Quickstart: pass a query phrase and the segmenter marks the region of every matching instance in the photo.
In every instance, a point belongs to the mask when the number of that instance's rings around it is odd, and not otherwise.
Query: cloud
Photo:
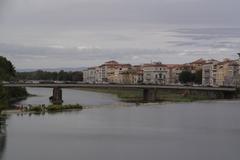
[[[185,38],[190,38],[193,40],[207,40],[223,38],[239,38],[240,36],[240,28],[217,28],[214,27],[210,28],[193,28],[177,29],[172,32],[175,32],[179,34],[173,36]]]
[[[210,24],[214,25],[223,24],[230,24],[239,25],[239,21],[235,18],[240,12],[238,7],[240,4],[239,0],[159,0],[87,0],[43,0],[39,1],[19,0],[10,0],[8,7],[5,6],[7,14],[5,14],[6,23],[11,24],[15,24],[27,26],[41,27],[45,26],[64,27],[62,28],[71,27],[77,28],[97,26],[127,26],[130,24],[184,24]]]
[[[125,62],[132,63],[140,63],[149,62],[152,60],[162,61],[168,63],[177,63],[186,62],[204,56],[203,58],[225,56],[230,56],[239,50],[240,42],[240,23],[236,16],[240,14],[239,8],[240,4],[240,0],[100,0],[6,0],[0,0],[0,35],[0,54],[8,57],[13,60],[17,67],[27,68],[28,67],[56,67],[60,66],[73,67],[96,65],[110,59],[114,59]]]
[[[108,60],[113,59],[125,62],[132,63],[132,60],[137,61],[133,63],[142,63],[156,59],[162,60],[170,54],[175,54],[175,52],[173,51],[157,49],[135,49],[131,48],[119,49],[112,49],[90,48],[84,48],[80,49],[76,47],[69,48],[49,47],[50,46],[43,47],[39,47],[18,45],[4,44],[0,44],[0,51],[1,55],[8,57],[9,59],[13,59],[17,66],[17,67],[24,68],[30,67],[35,68],[40,67],[38,68],[51,67],[60,67],[64,66],[73,67],[78,67],[96,65]],[[30,59],[33,63],[29,64]],[[129,59],[130,56],[132,59]]]

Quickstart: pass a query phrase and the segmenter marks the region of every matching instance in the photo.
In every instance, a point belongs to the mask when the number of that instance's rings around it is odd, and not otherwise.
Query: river
[[[12,114],[6,121],[7,127],[5,136],[0,137],[5,142],[4,146],[0,147],[0,159],[5,160],[67,160],[65,159],[77,160],[81,159],[86,160],[180,160],[240,160],[240,101],[209,101],[189,103],[168,103],[164,104],[126,105],[113,95],[66,89],[63,91],[65,103],[78,103],[95,107],[74,112],[66,112],[53,114],[37,115],[20,115]],[[39,93],[43,96],[32,97],[19,103],[28,104],[28,103],[39,104],[48,103],[48,97],[51,93],[49,89],[27,89],[34,94]]]

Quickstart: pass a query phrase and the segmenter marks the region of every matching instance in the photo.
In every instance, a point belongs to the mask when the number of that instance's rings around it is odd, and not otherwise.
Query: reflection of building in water
[[[0,158],[1,160],[3,156],[6,143],[6,129],[5,122],[4,118],[0,117]]]

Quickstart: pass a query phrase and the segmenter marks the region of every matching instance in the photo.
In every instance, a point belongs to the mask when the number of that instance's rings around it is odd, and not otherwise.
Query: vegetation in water
[[[25,109],[25,111],[34,112],[38,112],[36,113],[43,112],[57,112],[67,110],[75,110],[75,109],[79,110],[83,109],[83,106],[82,106],[78,104],[69,104],[67,105],[50,105],[46,106],[44,105],[32,106],[28,109]]]

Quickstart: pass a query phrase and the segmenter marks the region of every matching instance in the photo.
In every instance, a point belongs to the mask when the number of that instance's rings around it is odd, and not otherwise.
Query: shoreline
[[[114,90],[110,89],[88,88],[80,88],[82,89],[72,88],[75,90],[79,90],[92,92],[109,94],[117,96],[117,98],[119,98],[121,102],[132,103],[149,103],[145,101],[143,99],[143,91],[140,89],[122,89]],[[210,100],[227,100],[229,99],[217,98],[212,98],[204,94],[193,95],[189,95],[185,96],[181,91],[172,92],[166,91],[158,91],[157,94],[157,100],[153,103],[158,103],[171,102],[175,103],[184,102],[192,102]],[[234,98],[231,100],[239,100],[240,98]]]

